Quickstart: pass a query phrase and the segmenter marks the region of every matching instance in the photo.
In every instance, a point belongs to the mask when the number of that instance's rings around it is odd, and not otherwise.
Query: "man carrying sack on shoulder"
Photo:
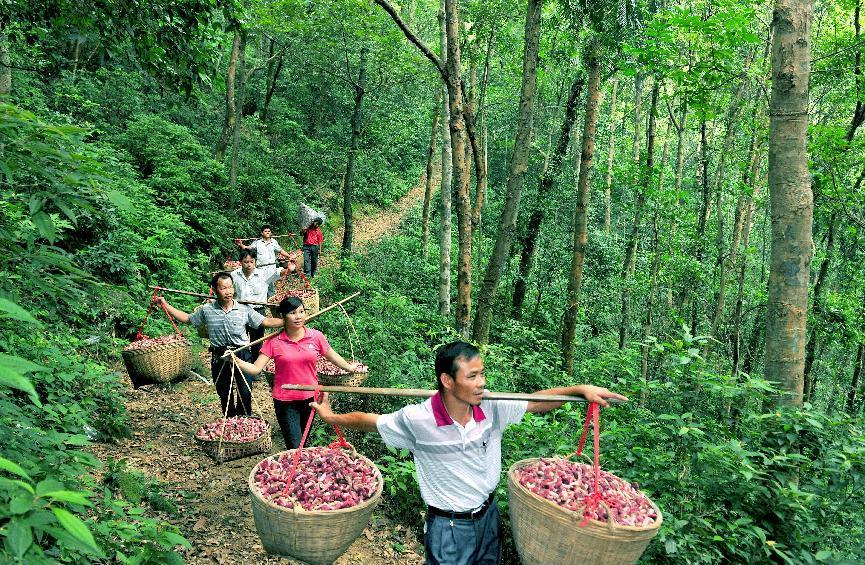
[[[386,445],[410,450],[413,454],[422,498],[427,505],[425,532],[425,559],[428,564],[493,564],[501,561],[501,521],[494,495],[501,473],[501,440],[505,427],[521,421],[526,412],[543,413],[561,406],[563,402],[492,401],[484,399],[485,379],[483,362],[477,347],[465,342],[454,342],[443,346],[437,351],[435,365],[438,393],[422,403],[407,406],[396,412],[383,415],[359,412],[338,415],[332,411],[328,394],[324,393],[320,402],[311,404],[327,423],[368,432],[378,432]],[[535,394],[579,395],[602,406],[608,405],[605,399],[628,399],[605,388],[582,384],[539,391]]]

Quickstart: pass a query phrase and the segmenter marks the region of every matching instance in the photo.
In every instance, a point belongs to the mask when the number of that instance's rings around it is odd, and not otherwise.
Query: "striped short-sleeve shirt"
[[[519,422],[525,414],[528,403],[524,401],[484,401],[472,410],[472,418],[465,427],[452,420],[444,406],[441,396],[439,392],[424,403],[406,406],[397,412],[380,416],[377,421],[377,429],[386,444],[412,451],[416,465],[417,477],[422,497],[427,504],[445,510],[464,513],[480,506],[497,486],[501,472],[501,441],[503,432],[507,425]]]
[[[256,328],[260,327],[265,317],[245,305],[232,301],[232,308],[226,312],[217,302],[213,302],[196,309],[190,316],[189,322],[196,327],[206,325],[212,347],[241,346],[249,343],[249,338],[246,326]]]

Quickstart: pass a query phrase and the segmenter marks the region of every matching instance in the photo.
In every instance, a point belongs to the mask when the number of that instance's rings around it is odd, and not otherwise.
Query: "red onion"
[[[372,498],[378,489],[379,483],[375,470],[366,460],[340,448],[314,447],[302,449],[296,473],[289,488],[285,489],[293,464],[293,450],[261,461],[255,469],[255,488],[262,497],[282,507],[291,508],[298,506],[308,511],[335,510],[352,507]]]
[[[519,483],[534,493],[555,503],[565,509],[582,513],[585,499],[593,490],[594,469],[591,465],[560,459],[541,459],[537,462],[523,467],[517,471]],[[652,524],[657,517],[656,511],[647,497],[633,485],[607,471],[601,470],[598,485],[598,489],[609,509],[615,523],[626,526],[646,527]],[[599,504],[596,508],[585,514],[588,518],[604,522],[608,520],[607,508]]]

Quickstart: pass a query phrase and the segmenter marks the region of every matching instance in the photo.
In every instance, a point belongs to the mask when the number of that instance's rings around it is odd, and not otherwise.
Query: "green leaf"
[[[82,434],[76,434],[68,437],[64,442],[66,445],[73,446],[85,446],[90,444],[90,440],[86,435]]]
[[[7,163],[4,161],[0,161],[0,170],[6,177],[7,183],[11,184],[13,181],[13,174]]]
[[[0,477],[0,487],[4,487],[8,489],[12,487],[17,487],[22,489],[26,491],[35,496],[35,492],[32,485],[26,482],[19,480],[11,480],[4,477]]]
[[[173,546],[180,545],[188,549],[192,547],[189,541],[184,537],[176,533],[169,531],[163,532],[163,537],[173,545]]]
[[[665,542],[665,549],[667,554],[675,554],[677,551],[677,543],[672,539],[667,539]]]
[[[38,325],[37,326],[42,324],[28,312],[17,304],[9,300],[0,297],[0,318],[10,318]]]
[[[36,484],[36,492],[37,496],[45,496],[46,493],[65,489],[65,485],[61,482],[54,479],[45,479]]]
[[[48,370],[47,368],[22,358],[4,353],[0,353],[0,367],[4,367],[17,372],[22,373],[44,371]]]
[[[5,544],[10,553],[18,559],[21,559],[33,543],[33,537],[31,528],[14,519],[6,526],[6,537]]]
[[[51,508],[61,526],[72,536],[97,552],[102,555],[102,551],[96,543],[91,532],[82,520],[70,512],[62,508]]]
[[[58,490],[45,493],[42,496],[53,500],[86,506],[93,506],[93,503],[87,499],[84,493],[74,491],[62,490]]]
[[[0,457],[0,468],[23,478],[27,479],[28,481],[32,482],[32,478],[17,464],[7,459]]]
[[[127,211],[133,211],[133,204],[126,195],[121,192],[117,190],[107,190],[107,196],[109,200],[113,205],[122,210]]]
[[[56,241],[56,227],[50,215],[43,211],[40,211],[31,216],[32,221],[39,231],[41,235],[47,239],[52,244]]]
[[[14,515],[24,514],[32,508],[34,498],[33,495],[28,493],[17,496],[11,499],[9,507],[10,512]]]
[[[817,553],[814,557],[817,561],[825,561],[833,556],[833,552],[828,550],[822,550],[818,552]]]
[[[0,366],[0,386],[5,386],[25,392],[28,394],[32,402],[38,406],[42,406],[39,398],[30,380],[19,373],[4,366]]]

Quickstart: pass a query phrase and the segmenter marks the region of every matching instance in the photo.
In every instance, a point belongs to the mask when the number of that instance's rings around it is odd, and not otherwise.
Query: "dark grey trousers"
[[[433,565],[493,565],[501,562],[501,521],[497,505],[494,500],[492,504],[480,519],[475,520],[467,519],[455,520],[435,515],[428,515],[425,524],[424,546],[426,563]]]

